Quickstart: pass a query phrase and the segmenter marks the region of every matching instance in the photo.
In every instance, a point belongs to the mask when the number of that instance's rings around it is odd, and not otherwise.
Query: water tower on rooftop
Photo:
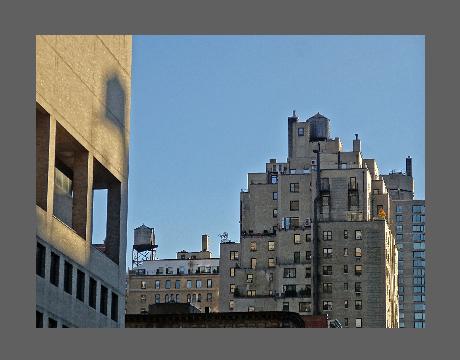
[[[157,246],[155,243],[155,237],[154,228],[147,227],[147,226],[143,224],[134,230],[134,243],[132,253],[132,268],[138,267],[145,261],[154,260]]]

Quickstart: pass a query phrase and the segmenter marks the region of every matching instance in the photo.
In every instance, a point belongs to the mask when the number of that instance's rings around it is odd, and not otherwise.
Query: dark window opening
[[[111,312],[111,319],[116,322],[118,321],[118,296],[114,293],[112,291]]]
[[[45,276],[45,265],[46,253],[46,249],[44,246],[37,242],[36,255],[36,274],[44,278]]]
[[[107,310],[108,294],[108,290],[105,286],[101,285],[100,304],[100,313],[107,315]]]
[[[95,309],[96,309],[96,305],[97,287],[97,281],[94,279],[90,277],[89,284],[89,297],[88,302],[89,306]]]
[[[64,263],[64,291],[70,294],[72,294],[73,276],[73,265],[66,261]]]
[[[57,321],[55,319],[49,318],[48,319],[48,328],[57,328]]]
[[[44,210],[47,210],[48,180],[49,152],[50,124],[50,116],[37,102],[36,107],[36,204]]]
[[[42,313],[38,311],[36,311],[36,328],[43,328],[43,313]]]
[[[84,302],[85,281],[85,273],[79,270],[77,270],[77,287],[76,298],[81,301]]]
[[[50,274],[50,283],[56,286],[59,286],[59,273],[60,261],[60,257],[56,254],[53,252],[51,252]]]

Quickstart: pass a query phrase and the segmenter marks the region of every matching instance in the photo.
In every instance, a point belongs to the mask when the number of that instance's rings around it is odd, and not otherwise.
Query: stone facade
[[[301,123],[295,114],[288,118],[288,162],[278,162],[272,158],[266,165],[265,173],[248,173],[248,188],[240,193],[240,221],[241,243],[221,243],[221,270],[220,311],[294,311],[304,315],[328,314],[330,319],[337,319],[346,327],[397,327],[397,250],[388,220],[391,213],[389,196],[375,160],[362,158],[360,139],[356,136],[353,142],[353,151],[344,151],[339,138],[329,139],[329,120],[318,114]]]
[[[37,224],[36,237],[37,254],[36,301],[37,327],[124,327],[125,294],[125,271],[128,165],[131,65],[131,36],[80,36],[38,35],[36,39],[36,203]],[[93,190],[107,190],[107,231],[102,252],[91,244],[105,239],[92,239]]]

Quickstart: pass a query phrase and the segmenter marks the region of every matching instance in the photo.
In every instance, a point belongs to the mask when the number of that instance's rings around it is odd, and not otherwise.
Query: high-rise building
[[[412,174],[412,158],[406,157],[406,172],[393,172],[383,177],[389,192],[392,204],[392,223],[398,249],[398,282],[399,304],[399,321],[400,327],[413,328],[425,328],[425,312],[426,308],[425,299],[425,200],[414,200],[414,182]]]
[[[66,36],[49,35],[36,37],[36,267],[36,327],[124,327],[127,200],[131,65],[131,36]],[[106,201],[105,227],[106,232],[102,239],[93,238],[93,218],[105,217],[93,213],[93,195],[98,191]]]
[[[220,252],[221,280],[219,306],[220,311],[293,311],[305,315],[328,314],[329,319],[337,319],[345,327],[398,327],[398,311],[397,272],[398,254],[390,223],[391,215],[390,198],[375,159],[364,159],[361,150],[361,140],[355,135],[352,151],[344,151],[340,138],[330,138],[330,120],[318,113],[304,122],[293,113],[288,119],[288,157],[286,162],[278,162],[272,158],[266,165],[265,173],[248,173],[248,188],[240,193],[240,243],[226,241],[221,243]]]
[[[202,237],[202,251],[190,252],[184,250],[177,252],[176,259],[155,259],[138,262],[134,268],[129,271],[127,289],[127,301],[126,314],[138,314],[147,313],[150,305],[154,304],[175,303],[190,304],[203,312],[218,312],[218,305],[220,276],[219,271],[219,258],[213,258],[209,248],[209,236],[205,234]]]

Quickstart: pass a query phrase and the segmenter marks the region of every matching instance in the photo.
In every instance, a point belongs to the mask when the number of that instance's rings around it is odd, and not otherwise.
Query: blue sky
[[[219,253],[219,234],[226,231],[231,239],[239,242],[239,191],[246,186],[247,172],[263,172],[269,158],[285,161],[287,156],[287,118],[295,109],[302,121],[318,112],[331,119],[331,135],[341,137],[346,152],[351,149],[354,133],[359,133],[364,157],[377,159],[381,173],[404,170],[406,155],[413,157],[416,198],[423,199],[425,195],[425,85],[425,61],[424,36],[133,36],[133,43],[127,264],[131,267],[131,251],[134,228],[144,223],[155,228],[159,258],[171,258],[180,250],[200,250],[202,233],[208,233],[211,238],[211,250],[216,257]]]

